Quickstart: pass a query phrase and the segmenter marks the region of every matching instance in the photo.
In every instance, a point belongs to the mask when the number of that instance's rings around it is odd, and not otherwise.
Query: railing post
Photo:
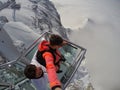
[[[10,87],[10,90],[15,90],[15,86],[14,85],[10,85],[9,89]]]

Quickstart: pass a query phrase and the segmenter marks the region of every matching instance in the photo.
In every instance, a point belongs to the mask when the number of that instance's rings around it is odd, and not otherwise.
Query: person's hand
[[[59,87],[58,87],[56,88],[54,89],[56,90],[63,90]]]
[[[62,46],[66,45],[68,42],[64,40],[62,44]]]

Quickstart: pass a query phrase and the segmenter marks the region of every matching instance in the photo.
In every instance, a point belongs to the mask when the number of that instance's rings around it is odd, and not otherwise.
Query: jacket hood
[[[38,46],[38,50],[41,51],[45,50],[49,50],[49,46],[48,48],[49,42],[45,40],[44,40],[41,42],[40,43]]]

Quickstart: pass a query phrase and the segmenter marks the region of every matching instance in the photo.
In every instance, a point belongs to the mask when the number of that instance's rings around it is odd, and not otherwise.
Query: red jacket
[[[44,54],[42,55],[46,62],[46,68],[48,75],[49,82],[50,84],[51,89],[52,88],[56,86],[61,86],[60,80],[58,78],[56,71],[60,69],[59,68],[57,65],[55,67],[54,63],[54,59],[53,55],[49,52],[44,52],[46,53],[42,53]],[[44,40],[44,41],[41,42],[38,46],[38,50],[41,51],[45,50],[49,50],[49,47],[46,45],[49,45],[49,42]],[[57,55],[58,53],[60,55],[60,53],[57,49],[56,51],[57,52],[56,56],[55,54],[56,58],[55,62],[58,62],[60,58],[61,57]]]

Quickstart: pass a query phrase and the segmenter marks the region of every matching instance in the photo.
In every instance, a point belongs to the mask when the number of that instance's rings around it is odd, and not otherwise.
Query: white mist
[[[63,26],[67,28],[70,28],[74,30],[70,37],[70,40],[86,48],[87,49],[86,60],[86,66],[88,69],[95,90],[120,90],[120,77],[119,79],[120,73],[120,69],[119,71],[120,65],[120,19],[120,0],[50,0],[53,1],[55,4],[57,9],[60,14]]]

